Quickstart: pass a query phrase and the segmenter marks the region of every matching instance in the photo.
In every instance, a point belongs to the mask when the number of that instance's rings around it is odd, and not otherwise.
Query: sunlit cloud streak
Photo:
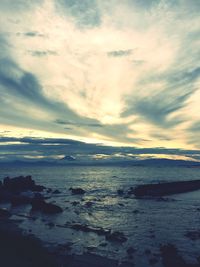
[[[36,131],[44,131],[50,134],[59,134],[68,138],[82,139],[86,138],[97,142],[140,147],[159,147],[192,149],[199,148],[199,135],[200,67],[199,63],[200,57],[200,22],[199,18],[200,4],[196,1],[177,0],[171,1],[162,0],[138,1],[127,0],[123,1],[115,0],[108,1],[92,0],[83,1],[79,0],[38,0],[33,2],[22,0],[10,1],[1,0],[0,5],[0,119],[1,129],[6,130],[5,126],[21,128],[22,136],[24,129]]]

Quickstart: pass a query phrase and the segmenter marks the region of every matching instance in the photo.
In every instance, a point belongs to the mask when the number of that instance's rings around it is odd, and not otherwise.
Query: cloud
[[[63,121],[58,119],[56,120],[55,121],[56,124],[67,125],[81,127],[85,127],[83,126],[88,127],[96,127],[94,128],[99,127],[103,127],[103,125],[99,123],[83,123],[79,122],[81,123],[69,121]]]
[[[200,149],[200,121],[198,120],[191,124],[190,125],[186,130],[188,138],[188,143],[191,144],[195,144],[196,147]]]
[[[175,117],[169,118],[170,115],[184,107],[188,98],[190,97],[191,93],[186,93],[180,96],[174,96],[167,93],[169,92],[163,92],[163,93],[146,97],[144,97],[141,99],[136,99],[135,103],[133,103],[133,107],[123,113],[123,116],[128,116],[134,114],[138,114],[136,115],[140,116],[146,120],[155,124],[161,127],[168,128],[175,126],[180,123],[184,121],[184,119],[179,116],[180,117]]]
[[[199,132],[200,134],[200,121],[198,121],[194,123],[189,129],[191,132]]]
[[[84,1],[60,0],[29,1],[19,0],[14,2],[2,0],[0,4],[0,100],[1,124],[37,130],[44,130],[51,134],[59,133],[81,138],[87,138],[102,142],[117,142],[121,144],[143,146],[189,147],[193,148],[200,143],[191,132],[198,132],[194,129],[188,130],[190,124],[195,124],[198,120],[200,95],[199,90],[200,73],[199,16],[200,7],[198,1],[175,0],[170,2],[165,0],[135,1],[129,0],[121,1],[115,0],[109,1],[88,0]]]
[[[36,105],[47,106],[50,105],[48,101],[45,97],[42,92],[42,89],[36,77],[31,73],[27,72],[22,69],[14,62],[10,59],[9,58],[5,58],[0,61],[0,83],[1,87],[0,88],[1,92],[5,97],[9,95],[16,96],[17,98],[29,100],[27,101],[32,102]]]
[[[24,36],[31,37],[44,37],[45,35],[35,31],[30,31],[32,32],[26,32],[25,31]]]
[[[127,56],[131,54],[132,54],[132,49],[127,49],[129,50],[124,50],[110,51],[106,54],[108,54],[108,56],[117,57]]]
[[[77,25],[82,28],[83,27],[95,27],[100,25],[101,23],[101,15],[100,11],[98,7],[98,1],[94,0],[87,0],[83,1],[79,0],[59,0],[57,5],[58,9],[58,10],[67,15],[70,15],[74,17],[76,25]]]
[[[13,2],[12,0],[1,0],[0,5],[1,10],[5,12],[16,12],[23,11],[29,9],[31,9],[37,7],[37,5],[43,3],[43,0],[35,0],[34,2],[32,1],[21,0],[17,0]]]
[[[1,151],[0,153],[1,161],[7,162],[8,161],[19,160],[32,161],[45,160],[53,160],[62,158],[67,155],[75,158],[78,163],[85,162],[99,162],[102,160],[116,160],[120,161],[129,160],[129,162],[133,160],[138,160],[156,158],[181,159],[188,160],[199,160],[200,156],[200,151],[198,150],[164,149],[166,148],[145,148],[123,147],[119,147],[105,146],[98,144],[92,144],[68,139],[48,138],[34,138],[26,137],[22,138],[4,137],[0,137],[0,141]]]
[[[57,54],[57,52],[55,51],[50,50],[44,51],[40,50],[42,51],[33,51],[29,50],[28,53],[29,53],[33,56],[38,57],[53,56],[56,56]]]

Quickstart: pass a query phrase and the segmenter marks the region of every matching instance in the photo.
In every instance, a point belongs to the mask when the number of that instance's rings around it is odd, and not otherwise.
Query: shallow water
[[[59,167],[44,167],[0,168],[0,178],[7,176],[13,177],[19,175],[32,175],[34,180],[48,188],[57,189],[62,193],[58,194],[45,194],[49,202],[54,202],[62,207],[65,211],[61,214],[49,216],[34,212],[30,214],[30,207],[26,206],[18,208],[12,208],[12,212],[16,214],[12,219],[22,219],[20,226],[24,231],[32,233],[49,243],[54,244],[64,244],[70,242],[72,243],[72,249],[71,253],[77,253],[90,252],[101,255],[121,261],[126,260],[134,262],[137,267],[149,266],[149,259],[156,259],[158,262],[153,266],[162,266],[159,251],[160,244],[170,243],[176,245],[180,253],[187,262],[195,263],[198,256],[200,256],[200,240],[191,240],[184,235],[189,231],[200,231],[200,206],[199,201],[200,195],[200,191],[175,195],[168,197],[166,201],[160,201],[153,199],[136,199],[133,197],[118,196],[117,191],[119,189],[127,190],[132,186],[140,184],[155,182],[200,179],[200,169],[196,168],[176,167],[143,167],[139,166],[133,167],[67,167],[61,166]],[[92,227],[100,227],[114,231],[118,231],[123,232],[128,239],[126,242],[122,243],[107,241],[103,235],[100,236],[93,232],[76,231],[68,227],[74,223],[86,224]],[[82,196],[76,195],[72,196],[69,187],[80,187],[86,190],[86,194]],[[135,251],[132,259],[128,256],[127,251],[128,247],[133,247]],[[34,220],[18,216],[20,215],[30,215]],[[91,201],[91,207],[87,206],[87,201]],[[151,253],[144,252],[149,249]],[[52,227],[49,223],[56,225]],[[72,203],[75,201],[79,203]]]

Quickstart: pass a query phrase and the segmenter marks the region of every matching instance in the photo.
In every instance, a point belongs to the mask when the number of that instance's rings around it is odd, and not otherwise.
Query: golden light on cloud
[[[103,142],[108,141],[125,145],[150,146],[194,147],[199,145],[188,140],[190,128],[199,121],[199,69],[196,57],[199,51],[199,40],[196,34],[199,24],[199,16],[182,16],[186,9],[176,7],[166,1],[161,1],[147,9],[144,4],[140,3],[140,8],[136,3],[120,2],[116,5],[102,1],[95,1],[95,5],[84,6],[85,10],[80,12],[78,4],[69,5],[62,1],[46,0],[36,4],[30,4],[29,8],[21,8],[19,12],[14,12],[14,20],[7,19],[10,15],[8,10],[1,12],[1,25],[0,29],[5,40],[1,42],[2,50],[6,56],[0,57],[6,62],[2,66],[8,66],[3,70],[0,65],[0,74],[3,82],[0,90],[4,104],[12,103],[12,111],[3,112],[4,116],[0,123],[17,127],[21,127],[23,132],[31,128],[38,132],[75,138],[81,138]],[[164,138],[156,137],[155,132],[159,132],[160,136],[169,136]],[[193,51],[189,56],[188,51]]]

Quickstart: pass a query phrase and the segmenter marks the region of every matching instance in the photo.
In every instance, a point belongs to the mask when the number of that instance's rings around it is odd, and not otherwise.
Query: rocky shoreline
[[[68,255],[67,252],[69,248],[63,246],[51,247],[47,246],[37,238],[32,235],[27,235],[22,232],[18,227],[17,222],[11,221],[6,215],[0,218],[0,262],[1,266],[6,267],[72,267],[86,267],[90,266],[95,267],[103,267],[107,266],[112,267],[133,267],[134,265],[124,262],[119,265],[118,261],[99,256],[94,254],[86,253],[79,255]]]
[[[34,236],[30,233],[24,233],[18,226],[18,221],[12,217],[13,214],[7,209],[0,208],[0,265],[4,267],[80,267],[86,267],[90,266],[95,267],[137,267],[134,262],[134,256],[136,252],[135,247],[127,247],[127,253],[129,261],[120,261],[97,255],[91,251],[84,252],[80,255],[72,253],[70,244],[47,244]],[[31,206],[31,211],[36,211],[41,214],[53,216],[53,214],[62,213],[63,209],[59,206],[53,203],[48,202],[43,192],[50,192],[54,194],[59,194],[59,191],[44,187],[35,183],[31,176],[20,176],[13,178],[6,177],[0,185],[0,203],[8,203],[13,207],[27,205]],[[196,259],[196,264],[188,264],[180,255],[178,250],[174,244],[160,244],[160,253],[157,255],[152,254],[151,250],[145,250],[143,254],[149,257],[149,266],[154,266],[160,261],[164,267],[200,267],[200,257]],[[99,227],[93,227],[90,225],[78,223],[60,225],[58,224],[49,223],[49,227],[57,227],[69,229],[70,228],[76,231],[95,234],[104,238],[106,242],[117,243],[122,246],[129,238],[122,232],[113,231]],[[87,192],[81,188],[69,188],[72,195],[83,195]],[[199,232],[187,232],[187,237],[193,240],[199,239]],[[131,188],[126,193],[119,189],[116,194],[126,198],[132,195]],[[92,205],[90,201],[86,203],[89,208]]]
[[[128,263],[122,263],[119,265],[118,261],[110,259],[89,253],[85,253],[81,255],[74,255],[67,252],[71,249],[67,245],[62,247],[58,246],[50,246],[34,236],[30,234],[24,234],[23,232],[18,226],[18,221],[9,218],[13,215],[6,209],[0,207],[0,264],[5,267],[84,267],[88,266],[99,267],[107,266],[114,267],[120,266],[125,267],[133,266]],[[0,182],[0,203],[10,203],[13,207],[24,205],[31,205],[31,211],[38,211],[44,214],[48,214],[49,215],[62,212],[62,208],[55,204],[46,202],[46,201],[42,193],[45,190],[57,194],[60,192],[47,189],[43,186],[35,184],[35,182],[31,176],[19,176],[12,178],[8,177],[4,178],[3,182]],[[74,224],[70,226],[68,225],[61,226],[57,225],[59,227],[70,227],[75,230],[86,232],[94,232],[101,235],[105,235],[107,239],[113,240],[117,242],[124,242],[125,238],[122,233],[106,231],[102,229],[98,229],[87,227],[88,226]],[[70,188],[72,194],[84,194],[83,190],[79,188]]]

